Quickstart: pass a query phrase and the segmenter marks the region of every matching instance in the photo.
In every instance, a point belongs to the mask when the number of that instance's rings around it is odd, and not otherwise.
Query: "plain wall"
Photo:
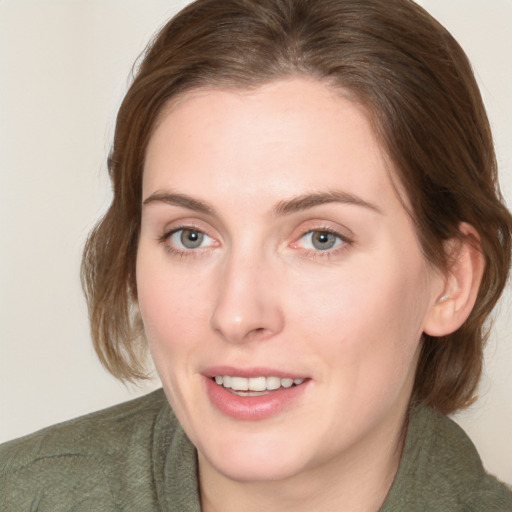
[[[107,374],[96,360],[89,338],[86,310],[79,283],[80,253],[87,234],[109,202],[110,189],[106,173],[106,160],[116,111],[128,83],[131,66],[155,30],[187,2],[175,0],[0,0],[0,437],[0,441],[17,437],[45,426],[137,396],[159,386],[155,380],[139,388],[126,388]],[[496,137],[503,191],[512,204],[512,61],[512,0],[426,0],[419,2],[451,30],[470,56],[480,83]],[[512,335],[510,286],[497,315],[493,335],[486,352],[486,366],[478,403],[457,418],[475,442],[489,471],[512,484]]]

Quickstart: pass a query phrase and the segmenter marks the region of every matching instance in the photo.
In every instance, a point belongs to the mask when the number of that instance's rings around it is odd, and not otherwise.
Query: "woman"
[[[512,510],[511,491],[483,471],[479,458],[466,435],[444,416],[472,402],[480,374],[485,321],[504,288],[510,265],[512,218],[500,200],[490,131],[478,89],[464,53],[450,35],[426,13],[410,1],[199,0],[170,21],[151,45],[120,108],[109,166],[114,189],[112,206],[90,237],[84,253],[83,280],[90,309],[93,338],[101,362],[119,379],[143,378],[142,351],[147,344],[165,390],[3,446],[4,510],[261,510]]]

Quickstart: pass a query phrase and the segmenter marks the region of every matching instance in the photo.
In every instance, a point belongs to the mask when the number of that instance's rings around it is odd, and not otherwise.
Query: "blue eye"
[[[175,231],[170,235],[170,243],[179,249],[191,250],[212,245],[213,239],[201,231],[189,228],[183,228]]]
[[[304,248],[309,249],[320,251],[325,251],[336,248],[341,245],[344,241],[340,236],[331,232],[327,231],[320,231],[311,231],[303,235],[301,238]]]

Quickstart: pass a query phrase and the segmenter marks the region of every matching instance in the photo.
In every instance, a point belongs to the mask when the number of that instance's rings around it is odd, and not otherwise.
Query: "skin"
[[[390,180],[390,166],[361,107],[317,81],[300,78],[273,83],[251,91],[227,91],[207,89],[188,93],[164,112],[148,145],[143,180],[143,211],[137,262],[137,284],[140,310],[154,362],[168,398],[188,436],[198,449],[202,506],[205,511],[258,510],[378,510],[388,492],[399,463],[403,429],[423,332],[433,322],[437,304],[446,291],[446,279],[425,262],[412,224]],[[238,420],[221,413],[210,401],[205,390],[204,369],[218,364],[240,368],[267,367],[308,377],[302,394],[276,415],[257,421]],[[205,234],[198,248],[187,248],[180,242],[183,227]],[[326,249],[312,243],[311,232],[333,232],[333,247]],[[161,199],[170,193],[185,195],[208,208],[198,209],[198,203]],[[293,201],[311,194],[325,194],[319,204]]]

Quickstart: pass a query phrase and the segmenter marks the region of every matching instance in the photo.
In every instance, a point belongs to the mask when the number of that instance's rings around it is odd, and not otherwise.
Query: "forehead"
[[[231,200],[235,197],[261,202],[262,197],[296,195],[305,191],[340,188],[354,194],[373,197],[383,204],[395,195],[389,177],[390,165],[374,133],[368,116],[361,106],[338,91],[312,79],[298,78],[271,83],[249,91],[209,89],[202,89],[187,93],[169,105],[162,114],[148,145],[143,178],[143,196],[160,190],[178,188],[185,193],[195,195],[223,195]]]

